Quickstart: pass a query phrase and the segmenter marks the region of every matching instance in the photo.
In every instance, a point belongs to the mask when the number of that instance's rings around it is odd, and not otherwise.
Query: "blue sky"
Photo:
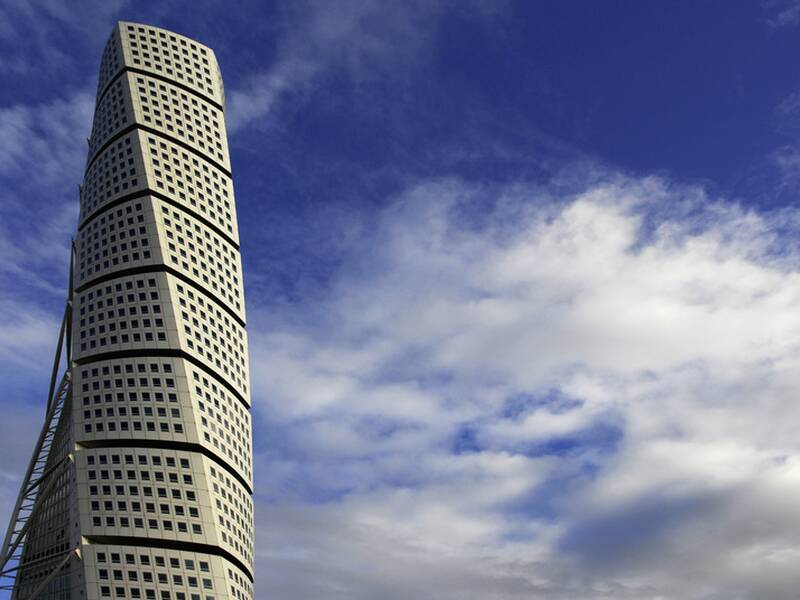
[[[0,405],[12,417],[1,421],[0,517],[11,504],[41,419],[60,312],[101,49],[116,19],[140,21],[175,30],[213,47],[222,66],[244,262],[253,385],[256,460],[258,598],[322,599],[794,599],[800,565],[800,463],[797,424],[800,420],[800,246],[800,70],[800,2],[502,1],[176,2],[6,0],[0,4],[0,250],[0,365],[5,388]]]

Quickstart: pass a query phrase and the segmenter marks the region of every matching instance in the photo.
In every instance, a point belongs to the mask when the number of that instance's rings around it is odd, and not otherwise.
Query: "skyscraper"
[[[13,598],[192,600],[248,599],[253,597],[253,535],[252,460],[247,338],[239,241],[224,117],[224,89],[214,52],[193,40],[156,27],[121,21],[113,30],[102,57],[86,167],[80,191],[80,214],[71,263],[69,292],[47,404],[47,416],[4,541],[0,570],[13,580]]]

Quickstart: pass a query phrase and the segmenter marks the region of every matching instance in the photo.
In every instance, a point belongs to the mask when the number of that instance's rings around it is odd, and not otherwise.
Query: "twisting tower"
[[[80,197],[79,223],[71,260],[69,294],[54,365],[44,424],[13,512],[0,557],[0,573],[8,579],[13,599],[245,600],[253,597],[253,527],[251,430],[244,300],[237,225],[224,118],[224,90],[214,52],[199,43],[166,30],[122,21],[114,29],[102,56],[93,125]]]

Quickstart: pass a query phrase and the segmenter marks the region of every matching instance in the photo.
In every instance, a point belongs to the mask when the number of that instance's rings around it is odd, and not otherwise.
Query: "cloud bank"
[[[662,179],[605,175],[567,195],[546,186],[477,187],[457,179],[418,182],[395,200],[361,244],[360,258],[345,266],[322,304],[251,309],[255,397],[261,424],[259,463],[259,596],[322,598],[788,598],[799,563],[797,515],[790,501],[800,490],[796,421],[800,329],[797,254],[776,232],[795,216],[759,213],[707,197],[700,188],[676,186]]]

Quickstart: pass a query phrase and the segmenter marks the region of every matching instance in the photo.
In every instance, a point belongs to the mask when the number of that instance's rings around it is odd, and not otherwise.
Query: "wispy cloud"
[[[0,109],[0,177],[29,177],[35,173],[37,181],[43,179],[46,184],[61,183],[67,180],[80,181],[81,165],[85,162],[86,147],[85,140],[88,135],[94,106],[94,94],[87,91],[82,91],[65,98],[57,98],[44,104],[11,106]]]
[[[782,182],[784,186],[789,185],[793,186],[800,181],[800,150],[796,147],[792,145],[786,145],[775,150],[769,155],[772,162],[777,168]]]
[[[767,157],[768,163],[776,172],[778,189],[786,192],[794,193],[800,180],[800,139],[798,135],[800,123],[800,92],[793,92],[784,97],[775,107],[774,111],[777,129],[785,137],[787,141],[770,152]]]
[[[17,285],[5,288],[19,294],[24,293],[19,284],[63,295],[64,274],[69,254],[69,242],[76,224],[77,189],[86,153],[85,139],[91,125],[93,95],[83,91],[67,97],[36,105],[17,105],[0,109],[0,177],[4,182],[6,194],[0,213],[3,218],[0,227],[0,246],[6,259],[1,270],[17,280]],[[27,235],[18,235],[22,229]]]
[[[797,25],[800,21],[800,2],[797,0],[765,0],[763,4],[767,17],[767,21],[772,27],[777,28]]]
[[[67,69],[71,71],[82,70],[82,65],[75,64],[75,53],[86,45],[99,45],[108,36],[113,19],[126,4],[128,0],[95,0],[83,4],[84,10],[76,10],[68,4],[54,0],[9,0],[0,7],[0,46],[5,50],[0,57],[0,71],[16,74],[25,74],[46,72],[51,75]],[[27,51],[23,54],[18,50],[23,43]]]
[[[399,76],[429,53],[439,20],[448,11],[470,12],[485,18],[501,13],[504,3],[470,2],[455,3],[448,0],[418,1],[387,3],[374,0],[358,0],[337,3],[306,1],[284,5],[282,34],[278,40],[277,57],[268,69],[251,75],[243,84],[229,92],[227,118],[229,132],[233,133],[269,115],[278,102],[304,92],[319,78],[333,69],[342,69],[357,82],[370,79],[377,73],[384,75],[391,72]]]

